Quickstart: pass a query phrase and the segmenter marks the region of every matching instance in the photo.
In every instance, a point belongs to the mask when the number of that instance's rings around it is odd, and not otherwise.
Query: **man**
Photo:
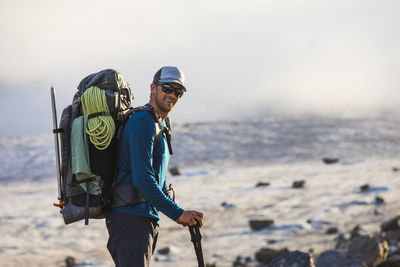
[[[184,210],[166,194],[167,188],[166,178],[168,163],[170,157],[168,131],[159,131],[158,125],[166,126],[166,118],[186,90],[184,83],[184,76],[181,70],[176,67],[166,66],[157,71],[150,87],[151,91],[149,103],[144,106],[149,110],[136,111],[125,124],[121,137],[119,158],[117,165],[119,171],[116,182],[117,186],[116,195],[120,194],[120,199],[125,199],[122,203],[131,203],[126,205],[115,205],[107,215],[106,223],[109,234],[107,247],[117,267],[133,266],[138,267],[149,266],[157,242],[159,216],[158,211],[162,212],[171,219],[184,226],[190,226],[198,223],[202,227],[203,213],[196,211]],[[128,188],[130,200],[126,198],[126,189]]]

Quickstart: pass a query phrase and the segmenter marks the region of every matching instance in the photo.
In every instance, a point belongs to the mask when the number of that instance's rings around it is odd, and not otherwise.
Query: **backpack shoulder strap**
[[[143,106],[138,107],[129,109],[129,111],[125,113],[124,118],[121,125],[118,130],[117,137],[117,154],[119,157],[120,147],[120,140],[122,132],[124,125],[131,116],[135,113],[139,111],[143,111],[144,110],[149,112],[152,116],[155,122],[156,133],[153,145],[153,153],[156,146],[160,141],[162,136],[163,132],[166,132],[167,138],[167,142],[170,154],[172,155],[172,147],[170,141],[171,140],[170,133],[171,133],[170,126],[170,122],[167,116],[166,121],[167,128],[161,125],[160,119],[157,115],[153,107]],[[118,182],[115,186],[121,185],[122,183],[131,172],[130,169]],[[117,166],[115,166],[114,177],[114,181],[116,180],[118,172]]]
[[[172,133],[172,129],[169,117],[166,117],[165,119],[166,127],[164,127],[164,130],[166,134],[167,142],[170,155],[173,155],[172,144],[171,146]]]
[[[152,116],[155,122],[156,126],[156,132],[153,149],[154,152],[154,147],[158,144],[161,139],[163,132],[167,133],[166,134],[168,147],[170,155],[172,155],[173,154],[171,142],[172,132],[171,126],[170,122],[169,117],[165,118],[166,127],[162,126],[161,123],[161,119],[160,117],[153,107],[145,106],[142,106],[135,108],[133,113],[140,110],[145,110],[149,112]]]

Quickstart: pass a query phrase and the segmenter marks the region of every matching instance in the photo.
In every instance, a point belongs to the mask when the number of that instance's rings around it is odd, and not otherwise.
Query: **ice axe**
[[[202,235],[201,235],[199,223],[197,223],[197,224],[193,226],[189,226],[189,231],[191,235],[191,242],[193,242],[194,248],[195,250],[198,263],[198,267],[204,267],[204,261],[202,249],[201,244]]]

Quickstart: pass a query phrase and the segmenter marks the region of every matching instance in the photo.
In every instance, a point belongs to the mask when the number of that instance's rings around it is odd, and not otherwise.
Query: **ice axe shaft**
[[[191,242],[193,242],[194,247],[196,254],[197,259],[199,267],[204,267],[204,261],[202,249],[201,244],[202,235],[201,235],[199,223],[197,223],[197,224],[193,226],[189,226],[189,231],[191,235]]]
[[[53,127],[54,142],[55,148],[56,163],[57,173],[57,178],[58,194],[58,198],[61,202],[63,198],[62,196],[61,187],[60,157],[59,139],[58,135],[57,118],[56,106],[55,97],[55,91],[53,86],[51,86],[51,103],[52,107]]]

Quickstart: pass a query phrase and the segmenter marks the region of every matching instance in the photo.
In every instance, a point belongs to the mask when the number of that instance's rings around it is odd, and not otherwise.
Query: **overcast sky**
[[[150,83],[155,72],[163,65],[177,65],[185,72],[188,91],[171,114],[172,120],[180,122],[218,120],[268,116],[279,114],[292,115],[310,114],[344,116],[372,116],[383,113],[400,111],[400,15],[400,1],[339,0],[331,1],[205,0],[110,1],[94,0],[38,0],[34,1],[0,0],[0,136],[35,134],[50,132],[52,128],[49,89],[52,84],[56,90],[59,116],[63,107],[70,103],[80,80],[89,74],[107,68],[113,68],[119,71],[131,85],[135,97],[134,105],[142,105],[148,101]]]

